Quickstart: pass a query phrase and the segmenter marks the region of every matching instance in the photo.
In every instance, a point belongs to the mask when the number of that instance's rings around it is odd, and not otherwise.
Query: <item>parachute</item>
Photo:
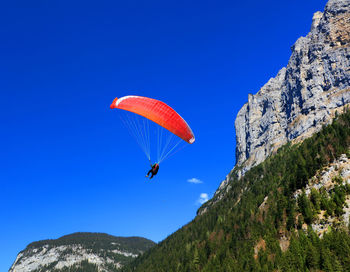
[[[155,158],[151,158],[152,153],[156,148],[157,157],[155,160],[159,163],[178,151],[181,144],[185,142],[191,144],[195,142],[195,137],[191,129],[185,120],[173,109],[165,103],[155,99],[139,96],[130,95],[119,98],[115,98],[110,106],[111,109],[121,109],[129,113],[126,114],[120,114],[121,119],[132,135],[133,135],[150,162]]]

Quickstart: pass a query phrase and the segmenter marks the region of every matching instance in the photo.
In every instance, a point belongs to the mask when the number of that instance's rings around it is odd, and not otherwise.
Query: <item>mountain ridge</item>
[[[129,262],[134,258],[143,253],[155,245],[154,241],[140,237],[120,237],[102,233],[78,232],[62,236],[57,239],[50,239],[33,242],[27,245],[27,247],[19,253],[9,272],[32,271],[58,271],[74,271],[90,269],[99,271],[105,269],[109,271],[116,271]]]

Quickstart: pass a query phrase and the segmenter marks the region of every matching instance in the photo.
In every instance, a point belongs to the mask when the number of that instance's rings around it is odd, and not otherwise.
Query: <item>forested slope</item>
[[[347,108],[345,113],[336,117],[331,125],[324,127],[321,131],[297,145],[288,144],[279,149],[278,153],[269,157],[262,163],[248,171],[243,178],[238,179],[236,173],[240,169],[235,169],[231,174],[232,181],[227,193],[204,213],[138,258],[122,271],[162,271],[166,272],[175,271],[284,271],[350,271],[350,248],[349,223],[344,221],[343,215],[350,192],[349,178],[344,180],[341,176],[332,179],[330,187],[319,184],[307,194],[304,189],[313,182],[317,184],[317,178],[324,169],[343,154],[343,158],[349,157],[350,135],[350,113]],[[329,224],[328,228],[321,233],[315,227],[322,217],[322,224]]]

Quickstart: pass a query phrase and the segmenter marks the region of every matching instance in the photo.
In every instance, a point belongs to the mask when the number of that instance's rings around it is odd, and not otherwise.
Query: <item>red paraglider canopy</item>
[[[114,108],[126,110],[142,116],[158,124],[168,130],[182,139],[191,145],[195,140],[194,134],[191,129],[183,118],[173,109],[169,106],[163,102],[158,100],[140,96],[126,96],[121,98],[115,98],[110,106],[111,109],[115,109]]]

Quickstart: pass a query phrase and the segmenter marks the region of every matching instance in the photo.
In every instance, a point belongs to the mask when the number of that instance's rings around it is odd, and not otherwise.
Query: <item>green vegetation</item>
[[[52,263],[49,265],[47,265],[33,271],[31,272],[41,272],[45,271],[56,272],[99,272],[98,267],[96,264],[90,263],[86,260],[79,263],[69,267],[64,267],[61,269],[56,269],[54,268],[57,263],[57,262]],[[113,267],[109,267],[108,271],[113,272],[117,272],[120,271]]]
[[[118,249],[133,253],[138,254],[147,250],[156,244],[152,241],[141,237],[118,237],[110,235],[103,233],[99,233],[79,232],[64,236],[57,239],[43,240],[31,243],[27,246],[25,250],[29,249],[38,248],[42,246],[47,245],[50,247],[54,247],[66,245],[71,245],[78,244],[90,249],[95,250],[103,249],[106,250],[111,250]]]
[[[264,162],[248,171],[243,178],[237,179],[237,169],[231,173],[229,190],[221,200],[215,199],[203,205],[201,209],[208,208],[207,212],[197,217],[192,221],[138,258],[124,269],[125,272],[138,271],[146,272],[199,271],[207,272],[258,271],[350,271],[350,242],[349,229],[341,225],[333,225],[321,239],[310,227],[322,210],[328,215],[342,216],[345,198],[350,192],[348,185],[343,185],[341,179],[336,181],[337,185],[329,192],[325,190],[312,190],[308,197],[303,191],[296,200],[293,195],[299,189],[303,190],[311,177],[341,155],[349,153],[350,139],[350,114],[348,110],[345,114],[338,116],[333,123],[302,143],[295,145],[287,144],[274,155],[268,158]]]

